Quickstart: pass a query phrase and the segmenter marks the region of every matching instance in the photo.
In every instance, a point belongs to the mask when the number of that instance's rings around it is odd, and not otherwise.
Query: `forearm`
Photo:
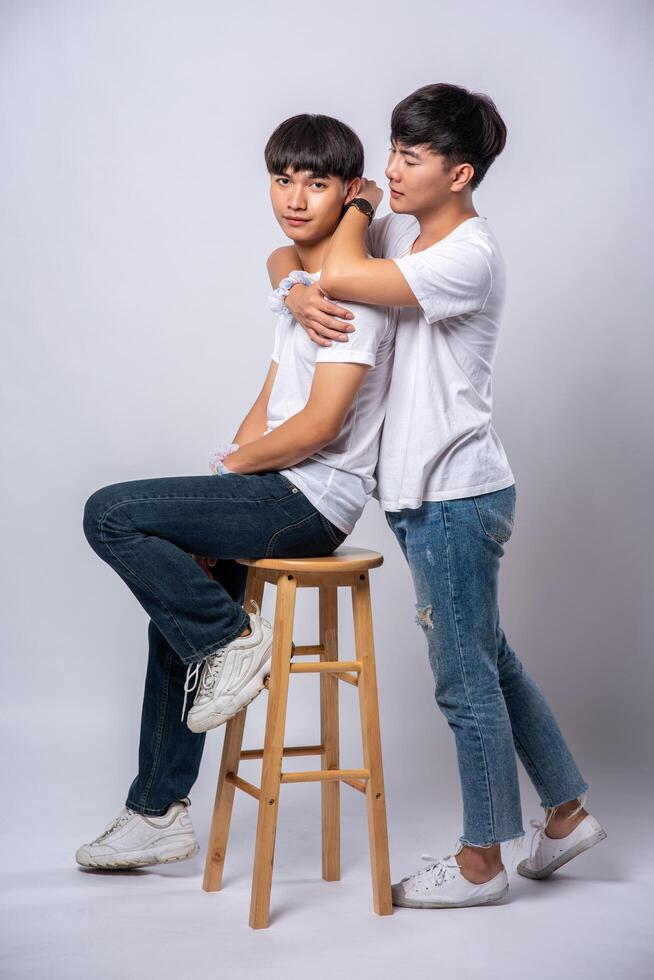
[[[264,406],[255,404],[243,420],[232,441],[240,446],[248,444],[262,437],[266,430],[268,425],[267,412]]]
[[[355,276],[362,266],[369,261],[366,250],[366,234],[369,224],[368,218],[355,207],[350,207],[339,223],[333,235],[323,263],[321,274],[321,283],[327,292],[331,294],[332,290],[329,286],[335,287],[344,275]]]
[[[319,419],[304,409],[267,434],[245,445],[241,445],[238,451],[225,458],[224,462],[227,469],[237,473],[246,474],[277,470],[294,465],[309,457],[333,438],[333,434],[322,426]]]

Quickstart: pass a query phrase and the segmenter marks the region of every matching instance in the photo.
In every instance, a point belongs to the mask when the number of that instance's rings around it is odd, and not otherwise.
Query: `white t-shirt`
[[[321,363],[350,362],[369,365],[369,370],[346,416],[344,424],[337,438],[301,463],[280,471],[300,489],[320,512],[346,533],[350,533],[373,492],[375,485],[374,474],[392,367],[396,318],[395,310],[349,302],[345,305],[354,315],[355,330],[345,342],[334,342],[332,347],[317,347],[294,317],[278,314],[272,359],[279,364],[268,404],[268,432],[302,410],[308,400],[316,365]],[[318,279],[320,273],[314,273],[311,278]]]
[[[368,233],[368,251],[375,257],[394,259],[421,306],[398,309],[395,357],[376,475],[377,485],[374,494],[384,510],[416,509],[425,501],[437,501],[483,494],[511,486],[514,480],[505,452],[491,422],[491,370],[496,351],[505,292],[505,266],[499,247],[486,219],[478,215],[463,222],[447,236],[423,251],[408,254],[420,231],[415,217],[392,213],[372,223]]]

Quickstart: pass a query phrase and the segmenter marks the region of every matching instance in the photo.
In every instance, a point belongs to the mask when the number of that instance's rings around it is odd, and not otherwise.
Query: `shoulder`
[[[373,220],[368,231],[367,244],[369,253],[375,258],[389,258],[408,249],[419,233],[419,225],[417,220],[413,215],[399,214],[392,212],[380,218]]]

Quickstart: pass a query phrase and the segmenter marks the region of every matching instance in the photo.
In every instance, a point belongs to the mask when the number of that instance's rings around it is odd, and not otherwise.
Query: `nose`
[[[389,157],[389,160],[385,171],[385,175],[388,180],[397,180],[399,176],[398,168],[395,162],[395,156],[394,154]]]
[[[288,203],[290,208],[293,210],[306,210],[306,201],[304,189],[301,187],[296,187],[291,193]]]

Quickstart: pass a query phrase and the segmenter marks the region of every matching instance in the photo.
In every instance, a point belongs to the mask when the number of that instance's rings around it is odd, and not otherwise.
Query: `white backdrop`
[[[207,473],[210,452],[231,436],[260,386],[271,352],[273,319],[266,306],[266,256],[283,239],[270,210],[262,147],[279,121],[302,110],[336,115],[354,127],[366,147],[366,173],[383,186],[390,112],[397,101],[424,83],[445,80],[490,93],[508,125],[508,144],[476,193],[476,208],[491,221],[508,261],[509,293],[494,381],[495,423],[517,479],[516,528],[504,558],[500,608],[507,637],[549,698],[590,787],[589,804],[601,819],[611,805],[621,833],[647,804],[643,795],[651,777],[652,698],[651,369],[653,352],[650,301],[652,6],[644,2],[466,3],[332,3],[316,7],[242,1],[230,8],[210,0],[113,2],[5,0],[0,4],[0,306],[3,346],[3,598],[2,719],[6,792],[13,818],[4,829],[12,909],[30,867],[33,887],[75,885],[74,848],[97,834],[122,804],[135,771],[148,618],[121,580],[91,552],[82,532],[82,506],[92,491],[106,484],[136,478]],[[423,634],[415,622],[409,570],[375,502],[368,507],[349,543],[381,550],[386,562],[372,578],[394,880],[415,868],[421,848],[448,848],[462,829],[453,738],[436,708]],[[313,738],[317,730],[317,684],[297,678],[290,704],[288,742]],[[192,813],[199,836],[206,836],[222,733],[209,735]],[[317,789],[291,787],[279,820],[305,814],[312,843],[319,812]],[[253,810],[239,803],[247,829],[238,840],[244,890],[233,916],[244,942]],[[352,854],[361,870],[364,919],[368,910],[364,804],[344,798],[344,808],[361,832]],[[39,975],[26,928],[13,932],[12,976]],[[359,764],[358,715],[345,689],[343,761]],[[301,596],[299,642],[315,640],[314,604]],[[535,793],[524,779],[524,819],[540,815]],[[349,657],[350,618],[342,605],[343,657]],[[252,728],[262,727],[264,696],[250,710]],[[278,853],[294,846],[291,829],[280,830]],[[188,884],[194,897],[201,886],[199,858]],[[644,950],[634,939],[634,977]],[[302,883],[287,892],[302,906]],[[293,931],[296,910],[282,920]]]

